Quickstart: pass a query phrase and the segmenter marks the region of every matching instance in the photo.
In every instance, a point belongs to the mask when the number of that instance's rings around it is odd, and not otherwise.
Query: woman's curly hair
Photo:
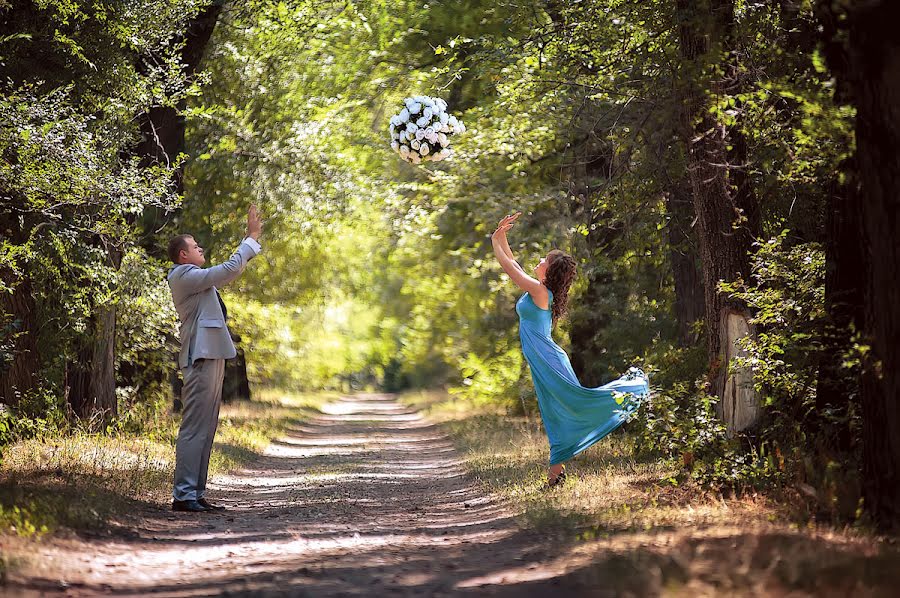
[[[555,322],[566,314],[568,307],[568,296],[569,290],[576,276],[577,265],[575,259],[570,255],[560,250],[552,250],[547,257],[548,265],[543,283],[553,294],[551,309],[552,321]]]

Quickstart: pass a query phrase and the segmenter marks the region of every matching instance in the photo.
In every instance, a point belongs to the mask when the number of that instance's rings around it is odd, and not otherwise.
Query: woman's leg
[[[549,470],[549,476],[551,480],[556,479],[563,470],[565,466],[561,463],[558,464],[550,465]]]

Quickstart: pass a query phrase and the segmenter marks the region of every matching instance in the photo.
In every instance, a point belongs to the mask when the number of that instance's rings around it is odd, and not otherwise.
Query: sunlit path
[[[520,530],[507,507],[481,492],[463,470],[451,443],[435,426],[386,395],[358,395],[328,405],[321,416],[292,429],[289,435],[273,443],[255,465],[235,475],[217,477],[211,487],[213,497],[223,497],[230,510],[221,515],[156,513],[129,538],[106,539],[74,554],[63,545],[45,548],[35,559],[44,569],[40,585],[45,591],[62,590],[69,594],[122,593],[182,595],[218,593],[351,594],[369,595],[383,591],[437,595],[492,589],[500,591],[552,575],[553,568],[538,567],[538,561],[549,557],[538,536]]]

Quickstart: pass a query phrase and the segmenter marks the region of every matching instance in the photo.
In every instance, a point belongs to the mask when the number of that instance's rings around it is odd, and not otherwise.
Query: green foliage
[[[745,301],[755,310],[751,322],[759,328],[758,335],[743,340],[742,345],[749,355],[737,359],[735,365],[752,369],[755,385],[765,405],[780,416],[773,418],[772,426],[785,429],[769,429],[776,436],[784,436],[792,426],[806,419],[815,406],[815,392],[823,331],[825,259],[823,249],[815,243],[785,247],[786,230],[779,236],[759,245],[753,260],[754,284],[749,285],[742,281],[721,285],[721,290]]]
[[[266,220],[262,254],[225,293],[233,330],[243,338],[251,381],[294,388],[449,387],[467,400],[532,413],[534,398],[518,347],[515,289],[494,261],[488,236],[499,218],[515,209],[525,213],[509,240],[526,271],[553,247],[572,252],[581,274],[572,290],[570,315],[554,332],[585,382],[600,384],[637,363],[651,371],[656,394],[631,427],[639,450],[688,464],[694,478],[737,486],[782,479],[815,429],[815,387],[823,324],[824,208],[853,149],[853,112],[831,101],[832,80],[818,52],[816,23],[809,3],[737,3],[728,55],[716,43],[700,65],[682,58],[681,14],[674,3],[616,0],[557,3],[411,3],[251,0],[223,11],[198,76],[188,79],[179,67],[179,39],[187,22],[208,4],[199,0],[138,0],[122,3],[52,0],[14,10],[3,17],[12,34],[0,39],[5,94],[0,101],[0,206],[5,234],[0,242],[0,292],[7,293],[24,277],[32,283],[40,319],[41,397],[59,397],[66,370],[97,332],[97,307],[110,304],[118,308],[117,369],[124,426],[136,430],[146,418],[160,417],[172,364],[176,318],[163,279],[166,265],[150,258],[169,234],[192,232],[215,264],[226,257],[241,236],[247,204],[258,203]],[[700,382],[708,361],[699,328],[694,348],[679,347],[673,258],[680,252],[698,255],[691,218],[678,222],[667,199],[689,197],[684,86],[693,86],[721,130],[747,143],[742,162],[728,165],[730,181],[744,183],[759,201],[763,231],[777,239],[759,245],[752,279],[720,288],[752,306],[760,334],[746,341],[747,365],[765,402],[765,425],[751,437],[727,440]],[[420,168],[403,163],[388,150],[387,119],[403,97],[420,93],[445,98],[470,129],[454,142],[454,159]],[[133,158],[138,116],[152,106],[186,107],[186,153],[167,165],[149,167]],[[183,207],[161,231],[142,231],[139,218],[147,209],[169,214],[182,203],[172,192],[173,169],[185,164]],[[0,367],[10,362],[20,324],[9,314],[0,314]],[[833,416],[856,428],[856,406]],[[29,400],[47,411],[63,412],[60,402]],[[724,69],[731,69],[732,88],[717,88]],[[687,15],[704,24],[711,14]],[[847,355],[849,378],[857,356]]]
[[[515,345],[495,356],[484,359],[471,352],[460,364],[461,373],[464,377],[460,386],[449,388],[450,392],[476,405],[481,402],[500,403],[517,410],[518,402],[534,392],[525,365],[520,348]]]

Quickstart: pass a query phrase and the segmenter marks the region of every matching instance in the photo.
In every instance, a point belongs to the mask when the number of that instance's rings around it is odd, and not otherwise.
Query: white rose
[[[399,143],[396,141],[392,141],[390,146],[392,150],[397,151],[399,150]]]
[[[438,134],[435,133],[430,136],[426,136],[427,141],[433,146],[438,144],[439,142]]]
[[[413,150],[419,150],[421,145],[419,140],[412,140],[411,144],[410,144]]]
[[[410,148],[406,145],[400,145],[399,150],[401,156],[405,158],[410,154]]]
[[[430,152],[430,148],[428,144],[426,143],[422,143],[419,152],[424,156],[428,155]]]
[[[408,97],[404,99],[404,104],[408,107],[415,103],[415,99],[411,97]]]
[[[416,102],[409,106],[409,110],[410,114],[419,114],[423,106],[419,103]]]
[[[457,133],[458,132],[462,133],[466,131],[466,128],[464,124],[460,121],[457,128],[458,129]]]
[[[391,139],[394,140],[398,140],[400,136],[399,134],[393,131],[391,133]]]
[[[417,130],[415,135],[417,140],[421,141],[421,140],[425,138],[425,129],[419,129]]]
[[[418,128],[418,126],[413,122],[408,122],[406,128],[407,133],[414,133]]]
[[[410,116],[409,112],[405,107],[399,114],[397,117],[398,119],[398,125],[401,124],[408,122]]]
[[[441,112],[439,115],[439,119],[441,124],[447,124],[449,119],[449,115],[445,112]]]
[[[449,124],[450,123],[444,123],[441,128],[440,131],[443,133],[449,133],[451,132],[451,128]]]
[[[440,134],[437,134],[438,141],[442,147],[446,147],[449,143],[449,139],[447,138],[446,134],[442,133],[438,133]]]
[[[430,120],[423,117],[420,117],[415,121],[418,127],[423,128],[425,127],[429,124]]]
[[[421,157],[418,153],[414,152],[410,154],[410,158],[413,164],[418,164],[422,162]]]
[[[423,111],[423,117],[424,117],[430,120],[434,114],[432,108],[426,106]]]
[[[397,126],[399,124],[399,120],[398,116],[395,115],[390,118],[390,123],[391,127]]]
[[[428,136],[435,134],[435,131],[433,127],[431,126],[429,126],[425,128],[425,135]]]

